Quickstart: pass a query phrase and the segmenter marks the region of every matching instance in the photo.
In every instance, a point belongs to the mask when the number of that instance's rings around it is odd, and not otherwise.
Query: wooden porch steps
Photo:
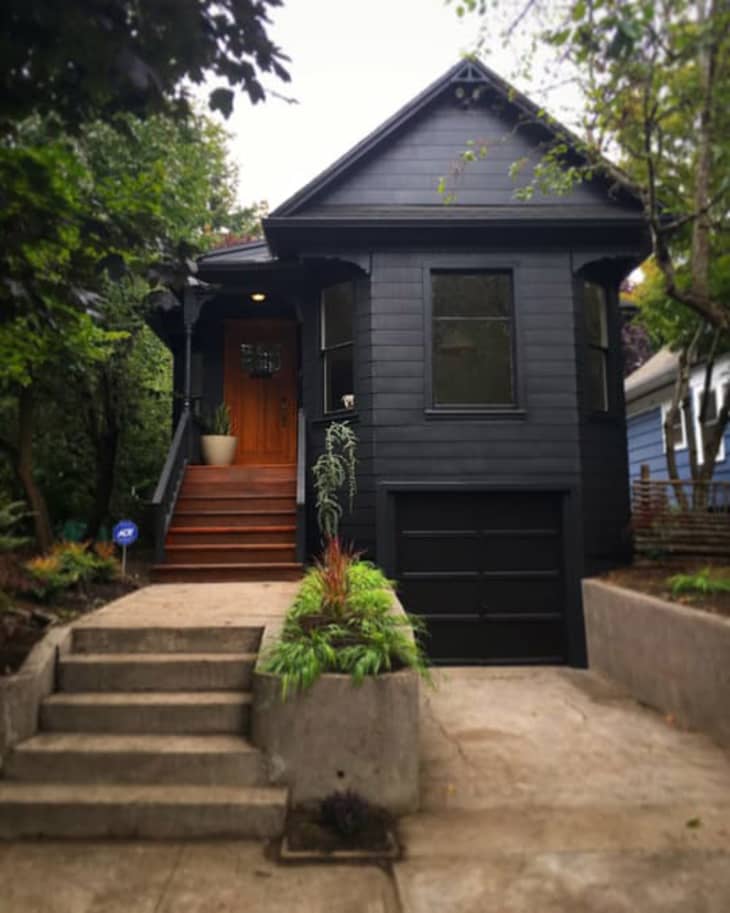
[[[235,466],[227,467],[191,466],[187,468],[165,543],[165,561],[152,568],[152,579],[156,582],[268,581],[299,579],[303,569],[296,559],[296,495],[295,466],[287,466]]]

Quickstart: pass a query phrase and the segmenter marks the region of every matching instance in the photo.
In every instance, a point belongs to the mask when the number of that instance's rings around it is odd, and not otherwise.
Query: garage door
[[[562,535],[562,495],[555,493],[512,492],[464,492],[454,493],[410,492],[396,494],[396,573],[400,598],[407,610],[422,617],[428,628],[426,648],[433,661],[447,663],[561,663],[567,660]]]

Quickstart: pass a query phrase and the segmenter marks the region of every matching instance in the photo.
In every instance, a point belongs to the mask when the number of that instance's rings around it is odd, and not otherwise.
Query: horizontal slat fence
[[[642,476],[632,484],[632,522],[636,552],[650,557],[687,556],[730,559],[730,482],[713,481],[699,482],[689,480],[651,479],[647,467],[642,467]]]

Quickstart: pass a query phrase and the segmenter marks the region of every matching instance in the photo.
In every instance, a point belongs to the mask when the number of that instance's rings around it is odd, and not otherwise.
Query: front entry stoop
[[[287,798],[286,790],[268,786],[265,756],[248,741],[251,675],[262,633],[262,627],[127,628],[78,627],[73,630],[71,652],[58,659],[58,690],[41,705],[39,733],[15,746],[6,761],[0,788],[0,838],[42,837],[199,838],[207,837],[270,838],[283,832]]]

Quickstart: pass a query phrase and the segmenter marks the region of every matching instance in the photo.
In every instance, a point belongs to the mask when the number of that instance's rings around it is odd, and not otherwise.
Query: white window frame
[[[681,438],[679,442],[675,443],[674,448],[675,453],[688,448],[686,421],[684,411],[680,406],[679,411],[681,427]],[[661,404],[661,425],[660,429],[662,444],[662,449],[663,453],[667,453],[667,442],[665,428],[666,415],[671,407],[671,402]]]
[[[702,437],[699,417],[701,405],[701,399],[704,388],[704,383],[692,385],[692,406],[695,437],[697,444],[697,458],[699,466],[704,464],[704,443]],[[717,411],[719,413],[729,381],[722,381],[711,386],[711,390],[716,395]],[[726,458],[725,445],[725,435],[722,436],[714,464],[724,462]]]

